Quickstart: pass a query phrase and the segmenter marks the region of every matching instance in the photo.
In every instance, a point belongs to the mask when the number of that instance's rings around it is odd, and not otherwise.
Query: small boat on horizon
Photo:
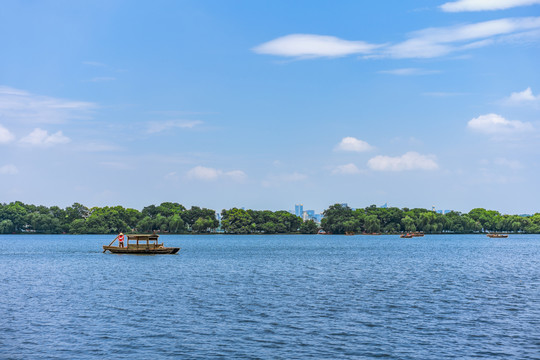
[[[158,243],[158,237],[160,236],[154,233],[152,234],[136,234],[126,235],[127,239],[125,247],[123,241],[123,233],[118,236],[108,245],[103,245],[103,254],[107,251],[118,254],[175,254],[181,249],[177,247],[164,247],[164,243]],[[111,245],[118,240],[119,242],[118,246],[113,246]]]
[[[413,238],[414,235],[410,233],[406,233],[408,234],[402,234],[401,233],[400,238]]]
[[[508,234],[496,233],[489,233],[486,235],[490,238],[508,238]]]

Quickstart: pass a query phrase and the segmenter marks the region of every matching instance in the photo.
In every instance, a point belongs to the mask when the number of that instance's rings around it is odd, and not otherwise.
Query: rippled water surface
[[[100,246],[111,242],[112,236],[0,236],[0,359],[108,359],[227,358],[293,359],[298,358],[336,359],[340,358],[441,359],[445,358],[540,359],[540,236],[516,235],[506,239],[490,239],[484,236],[429,236],[405,240],[395,236],[162,236],[165,245],[182,247],[178,255],[143,256],[103,254]]]

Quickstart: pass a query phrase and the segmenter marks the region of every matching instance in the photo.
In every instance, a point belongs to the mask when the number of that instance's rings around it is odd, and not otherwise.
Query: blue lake
[[[474,358],[497,359],[540,359],[540,235],[517,235],[504,239],[490,239],[482,235],[428,236],[403,240],[396,236],[160,236],[165,245],[182,247],[178,255],[143,256],[103,254],[101,246],[109,243],[115,236],[0,235],[0,359],[161,359],[178,358],[201,359],[304,359],[360,359],[367,358],[412,359]]]

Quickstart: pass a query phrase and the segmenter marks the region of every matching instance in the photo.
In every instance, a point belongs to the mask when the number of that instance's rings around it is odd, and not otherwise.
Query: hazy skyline
[[[296,202],[319,212],[334,203],[347,203],[352,207],[379,205],[465,210],[479,206],[507,213],[540,213],[540,73],[540,0],[502,0],[490,2],[477,0],[384,2],[330,1],[157,1],[5,1],[0,5],[0,30],[2,42],[0,61],[0,202],[21,201],[34,204],[68,206],[77,201],[88,206],[119,205],[136,208],[168,201],[213,208],[293,209]]]

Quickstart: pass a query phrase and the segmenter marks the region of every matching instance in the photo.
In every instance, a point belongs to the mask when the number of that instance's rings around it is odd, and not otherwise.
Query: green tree
[[[318,231],[319,230],[319,226],[313,220],[309,220],[304,222],[300,225],[299,231],[304,234],[316,234]]]
[[[222,210],[222,227],[226,233],[240,234],[247,234],[251,233],[256,230],[256,226],[251,216],[243,209],[234,208],[229,210]]]

